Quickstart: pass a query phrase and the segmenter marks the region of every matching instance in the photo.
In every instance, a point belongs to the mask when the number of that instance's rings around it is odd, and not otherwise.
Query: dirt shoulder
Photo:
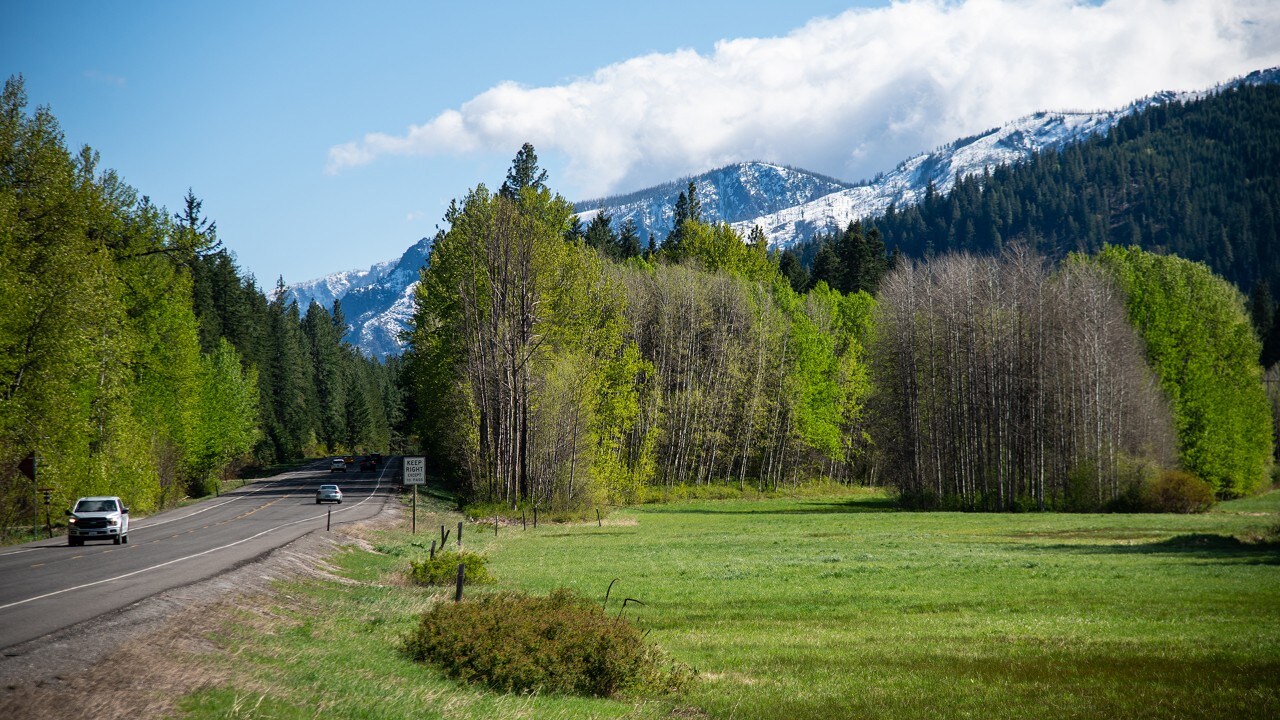
[[[161,593],[121,610],[6,650],[0,661],[0,717],[32,719],[83,716],[101,720],[169,717],[178,698],[192,691],[224,681],[196,656],[218,650],[207,638],[233,608],[256,603],[255,597],[271,594],[274,581],[311,576],[328,576],[326,560],[339,546],[357,542],[364,531],[393,524],[401,520],[402,508],[389,502],[382,513],[367,521],[334,527],[333,532],[315,531],[259,559],[202,582]]]

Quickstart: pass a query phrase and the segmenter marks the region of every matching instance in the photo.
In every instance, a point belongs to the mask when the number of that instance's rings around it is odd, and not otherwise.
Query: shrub
[[[1197,513],[1206,511],[1214,504],[1216,499],[1212,488],[1208,483],[1185,471],[1166,471],[1144,485],[1141,504],[1143,509],[1149,512],[1184,513]]]
[[[846,484],[824,478],[820,478],[791,485],[782,485],[762,490],[752,483],[741,486],[737,480],[710,482],[697,485],[681,484],[645,487],[640,501],[647,504],[713,500],[759,499],[783,497],[818,497],[836,495],[861,494],[871,492],[871,488]]]
[[[465,581],[469,584],[483,584],[492,582],[493,578],[488,571],[485,557],[476,553],[465,551],[460,553],[450,550],[436,553],[434,559],[429,558],[421,561],[410,561],[410,580],[419,585],[448,585],[456,582],[457,568],[460,564],[465,566]]]
[[[443,603],[424,614],[417,628],[406,638],[404,650],[415,660],[437,665],[450,677],[460,681],[483,683],[499,691],[564,693],[603,697],[649,691],[672,691],[680,689],[693,675],[685,666],[668,661],[660,649],[644,643],[640,632],[624,618],[608,616],[599,605],[567,589],[555,590],[547,598],[514,593],[502,593],[460,603]]]

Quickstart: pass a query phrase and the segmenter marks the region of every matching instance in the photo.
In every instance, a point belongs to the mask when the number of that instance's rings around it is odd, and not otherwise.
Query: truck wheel
[[[75,537],[68,537],[68,545],[74,547],[80,544]]]
[[[121,541],[124,544],[128,544],[129,540],[127,533],[126,535],[122,536]]]
[[[122,541],[121,536],[118,535],[113,537],[113,544],[118,545],[120,545]]]

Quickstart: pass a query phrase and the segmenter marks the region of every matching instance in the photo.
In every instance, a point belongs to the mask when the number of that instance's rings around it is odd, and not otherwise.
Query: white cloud
[[[565,161],[561,190],[580,198],[633,189],[739,160],[760,159],[796,165],[850,179],[869,177],[907,156],[1037,110],[1113,108],[1155,91],[1200,89],[1256,69],[1280,65],[1280,4],[1272,0],[970,0],[962,2],[910,0],[879,9],[850,11],[830,19],[817,19],[783,37],[723,40],[706,56],[690,50],[636,57],[560,86],[530,88],[504,82],[398,136],[378,133],[329,149],[329,173],[369,163],[384,155],[426,155],[515,150],[525,141]]]

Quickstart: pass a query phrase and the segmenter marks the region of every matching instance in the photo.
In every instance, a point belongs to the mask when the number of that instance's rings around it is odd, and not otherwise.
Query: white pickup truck
[[[129,518],[129,511],[120,498],[113,496],[80,497],[72,510],[68,511],[68,544],[72,546],[82,545],[86,539],[111,539],[116,545],[128,542]]]

